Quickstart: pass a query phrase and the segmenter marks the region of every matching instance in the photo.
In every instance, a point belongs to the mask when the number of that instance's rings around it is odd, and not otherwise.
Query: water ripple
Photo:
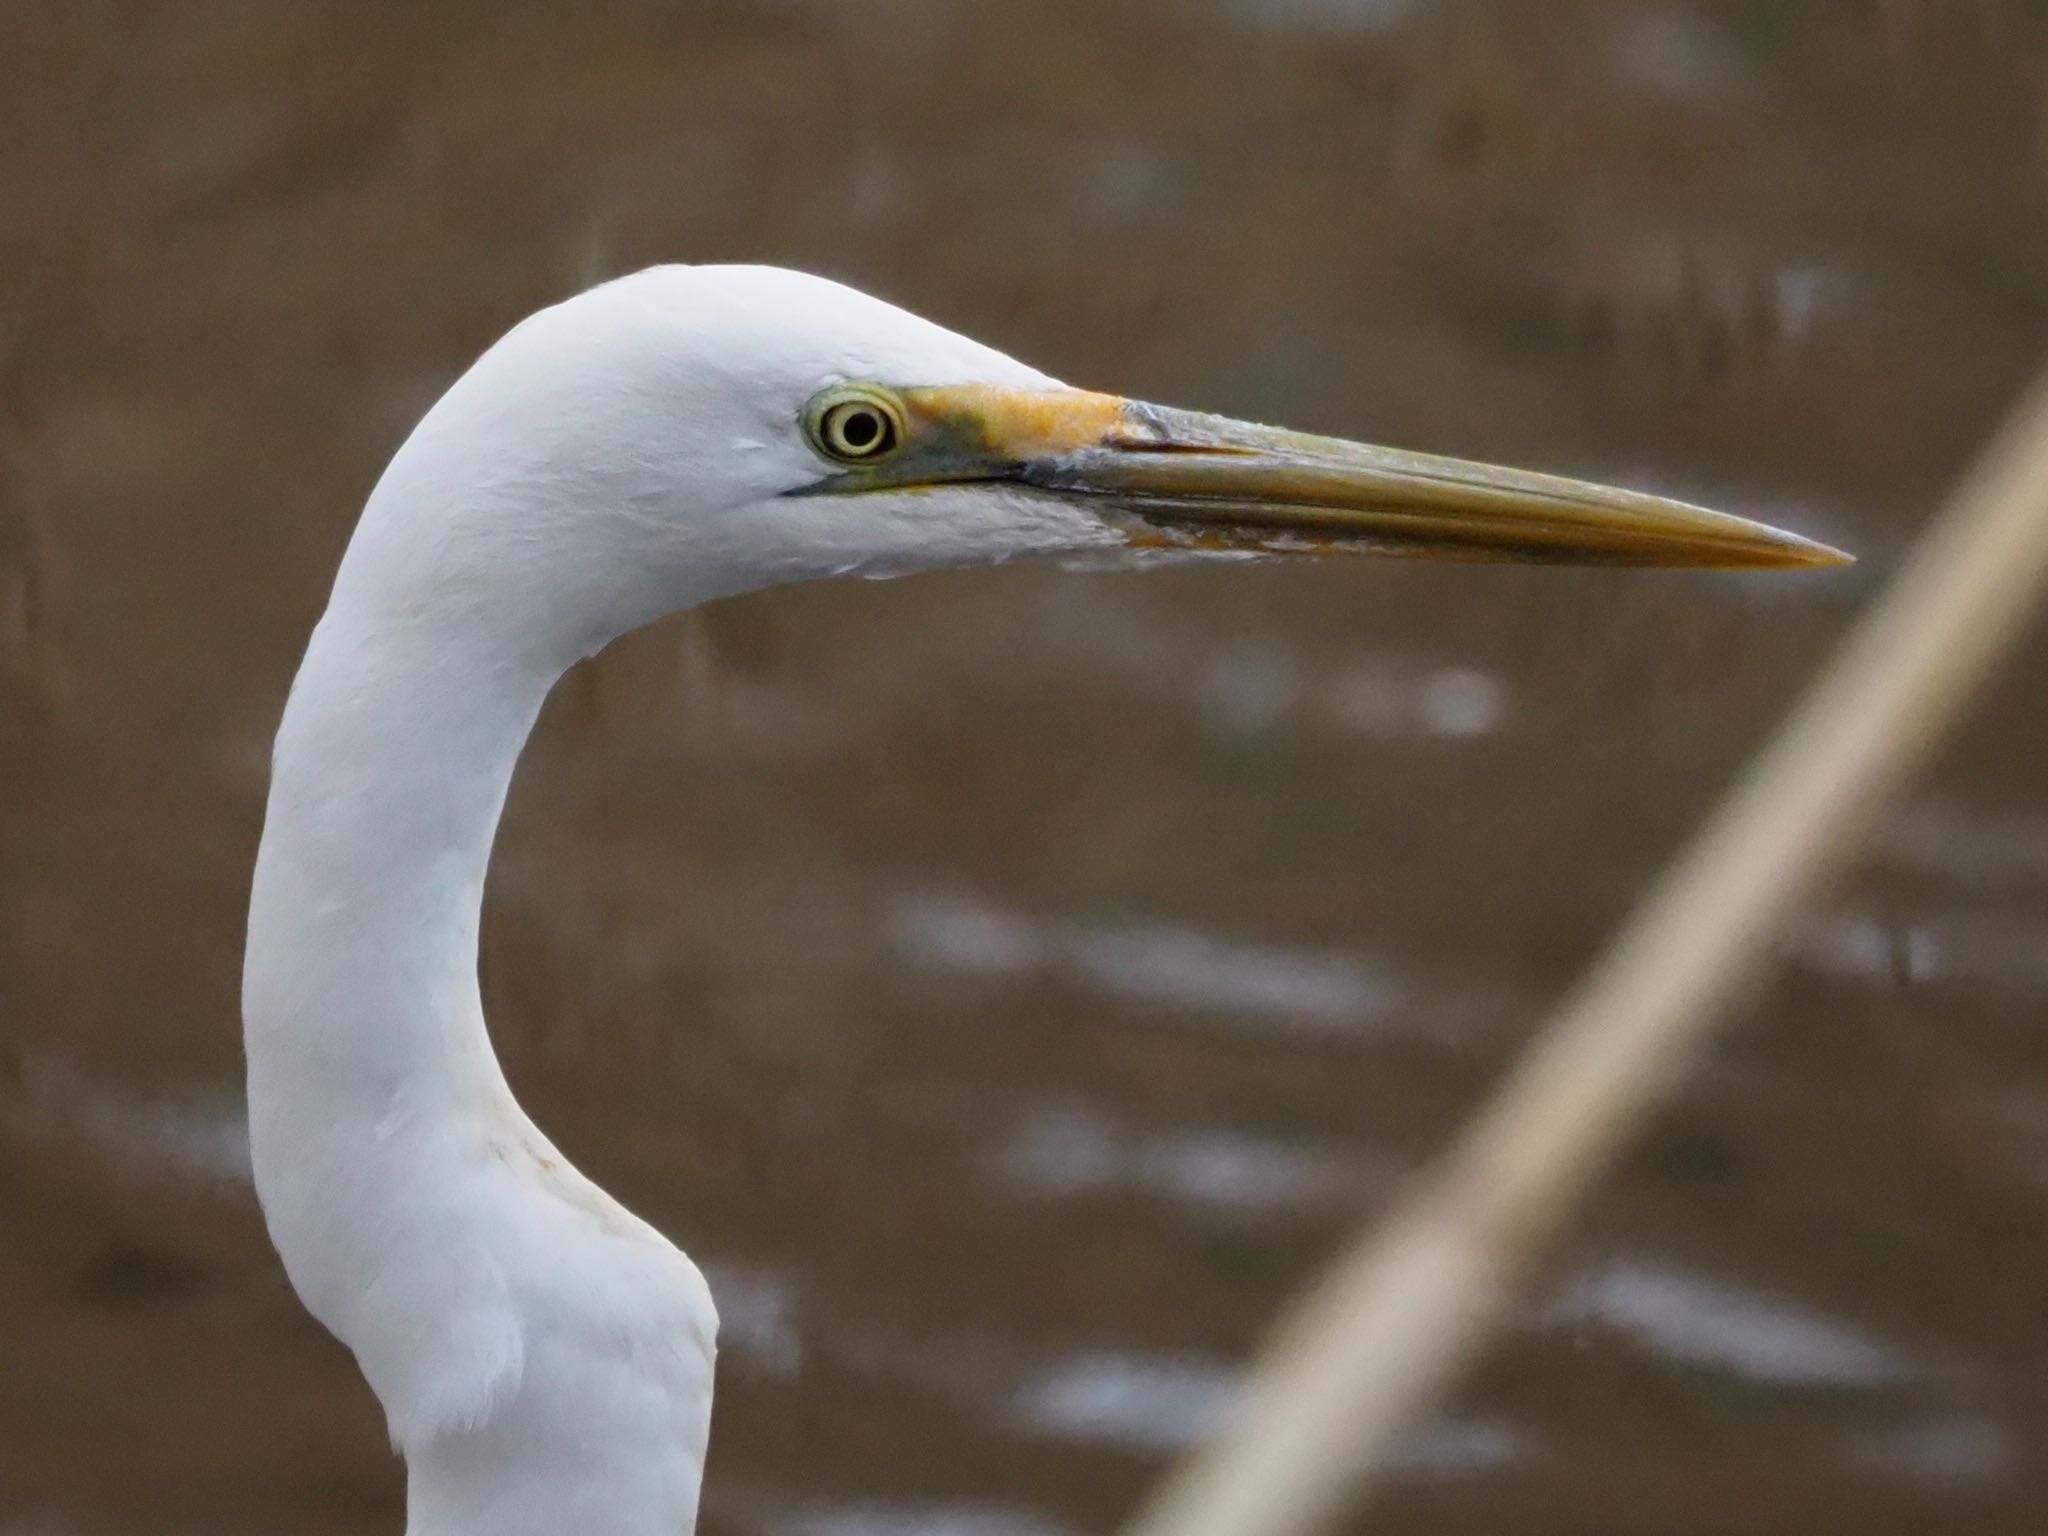
[[[988,978],[1055,978],[1142,1005],[1170,1011],[1217,1013],[1293,1031],[1316,1033],[1358,1033],[1389,1025],[1404,1000],[1404,989],[1378,967],[1351,953],[1310,951],[1221,938],[1188,927],[1157,921],[1103,922],[1038,919],[957,894],[926,892],[901,896],[888,913],[888,929],[898,953],[917,966]]]
[[[1041,1199],[1069,1197],[1116,1189],[1134,1189],[1186,1204],[1229,1211],[1265,1214],[1343,1202],[1356,1196],[1361,1186],[1381,1181],[1392,1168],[1336,1149],[1282,1141],[1214,1125],[1140,1133],[1077,1101],[1060,1101],[1036,1106],[1023,1115],[993,1156],[994,1167],[1004,1184]]]
[[[1763,1385],[1797,1388],[1834,1387],[1870,1388],[1896,1384],[1914,1374],[1912,1363],[1900,1351],[1870,1339],[1847,1324],[1791,1303],[1670,1268],[1622,1261],[1578,1277],[1542,1315],[1548,1325],[1597,1323],[1619,1331],[1666,1359],[1717,1370]]]

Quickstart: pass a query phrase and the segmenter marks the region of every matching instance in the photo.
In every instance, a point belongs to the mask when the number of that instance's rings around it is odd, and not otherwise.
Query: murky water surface
[[[575,675],[552,703],[514,793],[487,925],[487,991],[514,1084],[564,1147],[704,1260],[727,1320],[706,1528],[720,1536],[1054,1536],[1106,1529],[1229,1402],[1262,1324],[1330,1247],[1442,1144],[1888,571],[2048,341],[2048,7],[2011,0],[1505,4],[1443,0],[1158,0],[1105,4],[263,5],[82,2],[0,10],[0,770],[0,1532],[395,1532],[400,1485],[367,1390],[289,1296],[253,1209],[238,1101],[238,928],[275,713],[356,507],[405,427],[465,360],[520,313],[593,279],[656,259],[769,258],[844,275],[1091,385],[1409,444],[1622,478],[1787,522],[1866,556],[1846,575],[1758,578],[1338,564],[1121,576],[1027,569],[762,594],[639,635]],[[2048,1514],[2048,635],[2038,635],[1852,879],[1784,942],[1782,967],[1582,1224],[1547,1289],[1444,1417],[1413,1435],[1380,1530],[1546,1533],[2038,1532]]]

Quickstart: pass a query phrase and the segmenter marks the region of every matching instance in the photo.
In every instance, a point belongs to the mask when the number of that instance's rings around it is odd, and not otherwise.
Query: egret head
[[[487,353],[421,423],[373,497],[351,561],[378,565],[378,590],[403,589],[393,564],[431,571],[438,587],[415,601],[508,604],[558,617],[564,638],[584,650],[666,610],[739,590],[840,573],[890,574],[1052,553],[1123,550],[1287,554],[1357,551],[1438,558],[1680,566],[1777,567],[1837,564],[1847,557],[1787,532],[1658,498],[1554,477],[1317,437],[1070,388],[1007,356],[837,283],[772,267],[675,265],[613,281],[529,318]]]

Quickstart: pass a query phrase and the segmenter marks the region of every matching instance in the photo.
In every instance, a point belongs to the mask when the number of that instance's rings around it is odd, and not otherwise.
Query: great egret
[[[666,266],[611,282],[526,319],[442,396],[396,454],[368,501],[284,710],[252,896],[243,988],[255,1183],[273,1240],[304,1304],[353,1351],[406,1461],[412,1536],[674,1536],[693,1527],[709,1422],[716,1316],[704,1279],[679,1250],[578,1172],[521,1112],[485,1032],[475,961],[487,859],[516,758],[549,688],[565,669],[632,627],[723,594],[848,572],[893,573],[1047,553],[1140,549],[1287,552],[1354,548],[1449,557],[1745,567],[1835,564],[1836,552],[1762,525],[1616,489],[1324,439],[1070,389],[1022,363],[846,287],[782,269]]]

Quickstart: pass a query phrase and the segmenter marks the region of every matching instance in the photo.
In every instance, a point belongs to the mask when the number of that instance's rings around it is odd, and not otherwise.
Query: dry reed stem
[[[1833,865],[1858,844],[1965,708],[1966,701],[2015,641],[2048,580],[2048,376],[2043,376],[1824,672],[1700,832],[1666,872],[1459,1141],[1376,1229],[1363,1236],[1282,1319],[1230,1424],[1165,1482],[1125,1536],[1302,1536],[1323,1529],[1372,1489],[1398,1436],[1428,1413],[1478,1350],[1575,1206],[1608,1169],[1760,968],[1773,937]]]

